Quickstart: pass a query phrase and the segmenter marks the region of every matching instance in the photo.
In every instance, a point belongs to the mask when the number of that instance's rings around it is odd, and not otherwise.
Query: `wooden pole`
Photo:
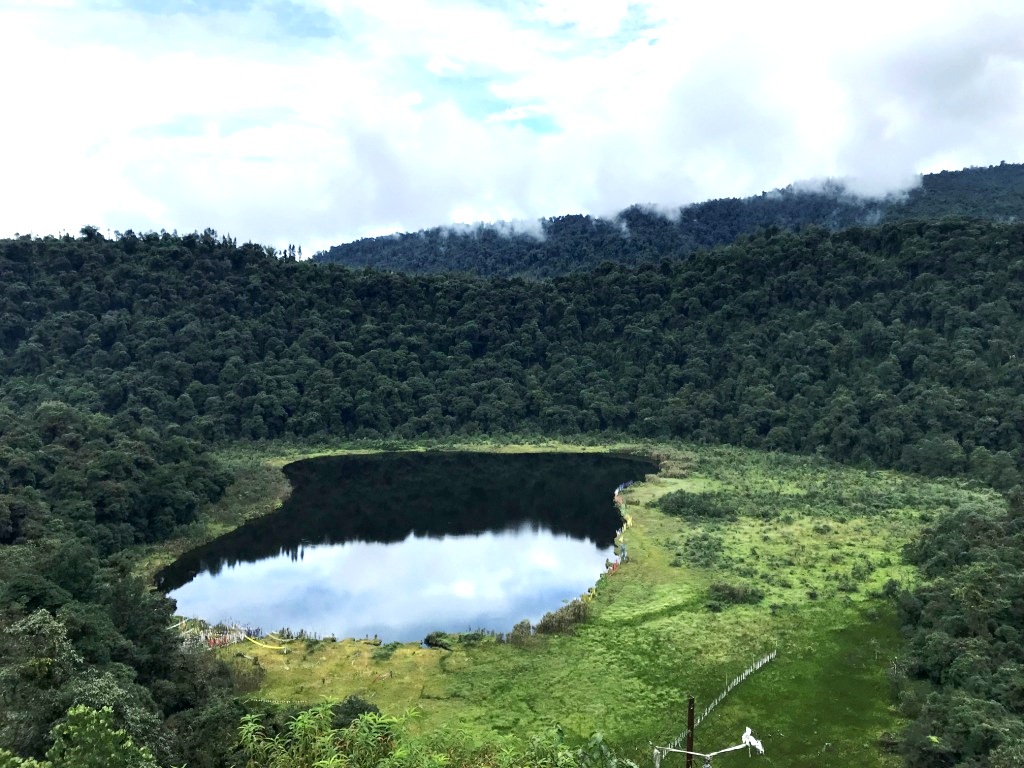
[[[694,748],[693,740],[694,728],[694,718],[695,702],[694,697],[690,696],[688,700],[687,728],[686,741],[686,768],[692,768],[693,764],[693,757],[692,753]]]

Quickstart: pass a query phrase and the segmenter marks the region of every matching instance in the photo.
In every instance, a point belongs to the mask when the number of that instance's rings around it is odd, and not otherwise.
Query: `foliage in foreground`
[[[166,763],[188,761],[193,768],[205,768],[218,750],[209,743],[217,727],[210,718],[237,722],[238,713],[222,699],[230,685],[228,673],[212,656],[184,652],[178,634],[170,628],[174,604],[132,575],[123,551],[139,543],[161,541],[196,520],[202,507],[219,498],[229,480],[202,445],[164,425],[143,427],[129,418],[105,415],[57,401],[48,401],[13,409],[0,400],[0,746],[26,758],[43,759],[65,714],[79,705],[109,712],[103,716]]]
[[[239,733],[247,768],[299,768],[305,766],[360,768],[422,768],[448,766],[454,768],[487,765],[497,768],[576,768],[584,754],[606,755],[604,762],[587,762],[586,765],[601,768],[614,766],[614,757],[599,739],[582,752],[570,749],[555,734],[535,739],[523,746],[472,743],[459,733],[451,731],[419,739],[411,738],[402,727],[407,719],[370,712],[361,715],[346,727],[337,727],[334,720],[334,703],[329,701],[299,713],[288,723],[284,734],[270,735],[258,716],[250,715],[243,718]]]
[[[0,746],[0,768],[157,768],[157,764],[148,748],[136,744],[124,730],[115,727],[113,712],[108,706],[98,710],[80,705],[71,708],[62,722],[55,726],[52,733],[53,745],[47,752],[45,761],[39,761],[29,758],[20,758]]]

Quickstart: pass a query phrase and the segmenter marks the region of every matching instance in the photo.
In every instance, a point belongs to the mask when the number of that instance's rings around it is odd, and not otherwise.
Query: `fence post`
[[[693,755],[689,753],[693,753],[694,723],[694,713],[695,701],[693,696],[690,696],[688,700],[687,726],[686,745],[686,768],[692,768]]]

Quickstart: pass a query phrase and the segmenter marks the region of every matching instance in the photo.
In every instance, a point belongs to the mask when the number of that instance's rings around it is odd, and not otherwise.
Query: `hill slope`
[[[821,451],[836,459],[935,473],[972,471],[1001,488],[1014,484],[1024,460],[1024,374],[1022,302],[1024,225],[960,221],[937,224],[908,223],[842,231],[764,232],[717,251],[633,269],[611,265],[545,282],[359,272],[268,257],[261,248],[203,236],[10,241],[0,244],[5,296],[0,321],[0,363],[12,407],[54,398],[156,428],[172,423],[183,434],[208,440],[297,436],[374,437],[516,432],[564,435],[605,431],[730,443],[798,452]]]
[[[749,198],[715,200],[684,207],[668,215],[639,206],[628,208],[611,220],[579,215],[543,219],[540,223],[541,237],[487,224],[465,229],[434,228],[415,233],[357,240],[317,254],[314,260],[421,274],[444,272],[465,272],[487,276],[519,276],[541,278],[591,269],[606,261],[630,265],[683,257],[699,249],[728,244],[741,235],[772,227],[794,230],[811,225],[836,230],[855,225],[874,225],[881,222],[966,216],[998,221],[1024,219],[1024,165],[1008,164],[922,176],[921,185],[907,194],[882,200],[859,198],[847,193],[841,184],[830,184],[819,190],[791,187]]]

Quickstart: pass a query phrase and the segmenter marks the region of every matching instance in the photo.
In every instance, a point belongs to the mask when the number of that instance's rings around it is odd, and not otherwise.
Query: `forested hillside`
[[[41,758],[49,729],[72,704],[111,705],[117,723],[166,764],[223,765],[238,721],[223,668],[199,669],[168,630],[171,606],[128,577],[117,553],[136,543],[163,539],[195,518],[199,507],[222,494],[226,479],[204,452],[210,443],[278,438],[416,438],[487,434],[577,436],[581,433],[681,439],[823,455],[846,462],[933,474],[968,474],[1003,491],[1019,483],[1024,461],[1024,224],[959,219],[936,222],[906,221],[839,231],[766,229],[719,249],[632,266],[610,264],[544,281],[448,275],[417,276],[298,262],[208,231],[184,236],[125,233],[110,241],[88,226],[79,237],[0,240],[0,658],[0,747]],[[1017,724],[1023,709],[1010,666],[1019,664],[1020,594],[1010,589],[991,623],[969,615],[944,627],[949,642],[919,645],[909,674],[941,686],[964,677],[977,700],[1005,682],[999,714]],[[925,542],[915,554],[930,581],[968,557],[997,582],[1017,561],[1010,550],[985,553],[983,536],[966,556]],[[933,581],[928,594],[904,597],[908,626],[930,627],[939,620],[928,600],[961,599],[954,583]],[[962,723],[923,700],[909,714],[923,717],[914,755],[928,754],[929,735],[957,733]],[[992,673],[975,684],[947,655],[969,647],[990,661]],[[1003,740],[992,735],[987,744],[943,742],[942,765],[985,754]],[[1017,536],[1017,517],[998,524]]]
[[[1024,424],[1024,361],[1020,350],[1024,225],[952,221],[944,223],[904,223],[843,231],[764,232],[722,249],[636,268],[612,266],[543,283],[448,276],[416,277],[273,259],[261,248],[204,235],[64,239],[7,241],[0,251],[5,280],[0,339],[6,403],[18,413],[51,399],[117,419],[118,424],[208,441],[318,435],[347,438],[516,432],[567,435],[599,431],[724,442],[796,452],[820,452],[840,460],[931,473],[970,472],[1004,489],[1018,480]]]
[[[790,230],[813,226],[836,230],[855,225],[870,226],[883,222],[962,216],[1000,221],[1024,219],[1024,165],[1005,164],[922,176],[920,185],[905,194],[879,199],[861,198],[849,193],[841,183],[829,183],[819,189],[792,187],[743,199],[720,199],[662,212],[634,205],[610,220],[579,215],[542,219],[538,233],[528,234],[501,226],[481,225],[466,229],[435,228],[415,233],[364,239],[336,246],[315,256],[316,260],[414,273],[463,272],[488,276],[518,276],[542,278],[595,268],[603,261],[631,265],[683,257],[697,250],[732,243],[738,236],[773,227]]]
[[[0,764],[5,766],[4,747],[24,756],[41,757],[49,744],[48,733],[74,706],[109,707],[114,724],[164,765],[188,760],[191,766],[213,765],[200,757],[217,755],[221,745],[213,736],[220,728],[230,734],[240,713],[230,701],[230,675],[213,657],[186,652],[171,625],[173,604],[134,576],[118,553],[138,542],[161,540],[195,518],[201,506],[219,497],[228,478],[205,455],[205,448],[166,427],[145,427],[125,416],[108,416],[49,399],[11,402],[17,387],[5,376],[4,403],[0,405]],[[85,720],[69,738],[110,731]],[[128,749],[129,765],[143,765],[142,755]]]
[[[899,606],[907,642],[907,655],[893,664],[892,675],[899,682],[901,711],[914,720],[907,732],[904,750],[908,767],[979,765],[989,768],[1013,768],[1024,765],[1024,579],[1024,502],[1019,491],[1011,493],[1005,514],[994,516],[981,509],[968,507],[940,517],[908,554],[909,560],[919,567],[922,583],[917,589],[900,593]]]

